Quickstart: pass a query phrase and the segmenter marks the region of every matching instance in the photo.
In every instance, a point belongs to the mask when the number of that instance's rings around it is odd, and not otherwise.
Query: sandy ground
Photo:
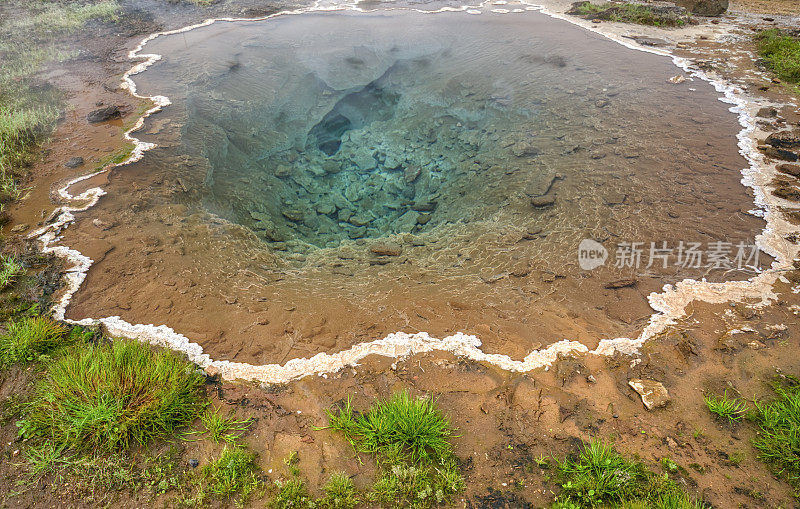
[[[786,507],[794,503],[790,489],[757,460],[749,441],[756,432],[748,423],[732,428],[713,421],[702,404],[703,392],[735,391],[749,400],[769,395],[765,382],[777,375],[800,372],[796,352],[800,338],[797,311],[800,299],[788,283],[777,286],[778,299],[768,307],[727,303],[722,305],[692,304],[685,319],[648,344],[637,358],[582,356],[563,358],[551,369],[522,374],[506,372],[448,355],[425,354],[393,364],[391,359],[370,357],[360,366],[322,378],[314,377],[267,389],[248,384],[220,382],[210,388],[217,399],[239,415],[258,417],[258,422],[245,438],[265,471],[280,469],[282,459],[292,450],[300,451],[300,468],[315,490],[331,470],[346,470],[363,487],[374,473],[368,463],[359,464],[342,438],[312,428],[324,423],[324,409],[351,394],[362,409],[374,398],[403,388],[439,395],[442,408],[451,415],[462,436],[454,442],[469,487],[458,507],[540,507],[548,503],[557,487],[534,465],[536,456],[574,452],[577,441],[597,437],[614,440],[621,452],[639,455],[655,469],[660,458],[669,457],[688,470],[676,480],[717,507]],[[122,105],[130,112],[122,122],[129,123],[140,104],[116,88],[117,75],[129,66],[124,55],[142,36],[138,31],[110,44],[106,33],[95,38],[96,58],[77,66],[52,70],[51,79],[68,89],[71,107],[42,163],[34,171],[35,187],[13,215],[17,222],[34,225],[50,213],[52,185],[75,174],[61,165],[68,155],[83,155],[89,166],[117,150],[121,124],[86,126],[85,115],[98,102]],[[604,23],[602,28],[687,43],[681,53],[706,62],[718,72],[760,93],[764,100],[782,104],[791,99],[789,91],[756,71],[747,38],[719,41],[714,34],[751,32],[751,22],[763,26],[792,22],[786,17],[773,22],[739,15],[724,18],[719,24],[707,24],[678,31]],[[67,488],[60,487],[32,491],[5,501],[14,506],[92,505]],[[671,394],[669,406],[649,413],[627,383],[634,377],[662,381]],[[196,10],[179,14],[155,10],[156,16],[139,28],[141,33],[188,23],[205,14]],[[781,107],[778,118],[762,122],[764,131],[799,122],[796,106]],[[184,457],[207,461],[215,452],[185,443]],[[2,428],[3,458],[13,453],[14,426]],[[123,496],[116,504],[150,506],[161,502]],[[797,2],[769,2],[786,14],[798,12]],[[3,478],[13,480],[16,474],[12,461],[0,463]],[[16,390],[12,376],[4,378],[0,392],[3,396]],[[740,2],[734,8],[756,9],[768,2]],[[241,7],[217,6],[217,12],[242,12]],[[92,256],[101,259],[106,253],[101,241]],[[743,461],[731,461],[741,453]]]

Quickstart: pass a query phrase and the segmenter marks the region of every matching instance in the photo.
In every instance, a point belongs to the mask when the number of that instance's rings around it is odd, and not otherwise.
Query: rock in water
[[[556,198],[554,194],[548,194],[543,196],[536,196],[531,198],[531,203],[534,207],[539,208],[543,208],[551,206],[555,204]]]
[[[668,392],[662,383],[656,381],[643,379],[630,379],[629,386],[635,390],[640,395],[644,405],[648,411],[664,407],[669,403],[670,399]]]
[[[121,117],[121,112],[118,106],[108,106],[92,111],[87,115],[87,119],[89,123],[97,123],[106,121],[112,119]]]
[[[375,254],[381,256],[399,256],[402,252],[402,248],[400,245],[388,242],[382,242],[374,244],[370,247],[370,251]]]
[[[719,16],[727,11],[729,4],[729,0],[674,0],[674,4],[685,8],[693,14],[701,16]]]

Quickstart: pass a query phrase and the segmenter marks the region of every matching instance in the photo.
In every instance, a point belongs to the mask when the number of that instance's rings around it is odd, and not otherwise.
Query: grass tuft
[[[768,68],[780,78],[793,83],[800,83],[800,38],[791,36],[775,28],[758,33],[755,37],[758,52]]]
[[[28,317],[15,321],[8,322],[6,335],[0,336],[0,366],[6,367],[15,364],[23,364],[34,360],[66,344],[65,338],[66,329],[55,321],[45,317]]]
[[[800,489],[800,387],[795,380],[792,384],[785,386],[777,384],[773,386],[776,396],[773,400],[765,403],[756,402],[753,418],[760,427],[757,437],[753,441],[753,445],[759,452],[759,457],[764,461],[773,466],[778,473],[784,476],[796,489]]]
[[[602,506],[615,507],[669,508],[682,509],[702,507],[702,503],[695,501],[678,487],[666,474],[658,475],[650,471],[640,462],[628,460],[615,450],[611,445],[598,440],[585,444],[578,457],[568,457],[558,463],[558,469],[562,484],[562,490],[557,507],[573,507],[577,508]]]
[[[23,436],[50,441],[54,446],[84,452],[111,452],[124,450],[133,445],[143,445],[155,438],[168,436],[178,428],[190,423],[204,406],[202,393],[203,377],[196,373],[194,366],[166,350],[153,351],[146,345],[131,341],[115,341],[110,344],[96,345],[89,344],[73,350],[49,364],[44,377],[37,382],[28,413],[20,423]]]
[[[15,282],[17,277],[24,274],[25,270],[23,264],[19,260],[12,256],[0,256],[0,290],[3,290],[7,288]],[[0,194],[8,191],[3,188],[4,183],[9,180],[0,172]],[[10,183],[15,186],[13,179],[10,179]]]
[[[207,408],[200,416],[201,422],[212,440],[217,443],[223,440],[229,443],[235,442],[250,425],[253,419],[237,420],[233,416],[229,417],[222,415],[219,408],[211,406]]]
[[[342,432],[351,443],[356,451],[376,454],[380,471],[380,475],[368,497],[369,501],[388,507],[419,508],[431,507],[447,501],[455,494],[463,490],[464,483],[449,441],[455,435],[449,419],[440,412],[435,401],[429,398],[414,398],[406,391],[394,394],[389,400],[376,402],[368,412],[358,415],[353,409],[349,398],[341,408],[328,412],[329,420],[328,428]]]
[[[712,395],[704,396],[704,400],[707,407],[710,412],[722,420],[726,420],[731,423],[740,421],[745,414],[746,410],[746,404],[743,400],[736,398],[729,398],[726,390],[723,395],[719,397]]]
[[[333,474],[323,488],[325,496],[317,502],[317,506],[321,509],[352,509],[361,502],[352,479],[343,473],[338,472]]]
[[[337,412],[328,411],[329,423],[328,427],[344,433],[358,451],[368,453],[379,453],[387,457],[408,459],[412,462],[437,462],[443,458],[449,457],[452,451],[449,439],[455,436],[449,420],[438,409],[435,401],[429,398],[412,398],[406,390],[395,394],[387,401],[378,401],[370,411],[358,416],[354,414],[350,400]]]
[[[230,499],[235,496],[239,496],[239,502],[244,503],[249,497],[253,493],[261,487],[263,483],[259,479],[257,475],[259,470],[255,462],[255,455],[243,447],[234,445],[225,447],[217,460],[203,467],[202,473],[207,483],[204,488],[205,492],[219,498]]]

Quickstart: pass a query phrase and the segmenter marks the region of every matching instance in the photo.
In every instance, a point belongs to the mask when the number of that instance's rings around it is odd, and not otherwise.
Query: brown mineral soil
[[[766,15],[780,15],[795,16],[800,15],[800,3],[796,0],[732,0],[730,4],[731,11],[736,11],[748,13],[758,13]]]
[[[639,456],[658,472],[660,458],[669,457],[688,470],[675,479],[716,507],[785,507],[795,504],[790,488],[757,459],[749,442],[756,434],[751,423],[724,427],[704,410],[703,391],[719,394],[727,389],[751,401],[769,396],[767,380],[800,372],[798,356],[800,296],[783,283],[777,285],[778,301],[768,306],[693,303],[683,320],[646,344],[641,356],[604,358],[593,356],[562,357],[551,369],[519,374],[443,354],[416,355],[401,361],[371,356],[356,368],[267,388],[221,380],[208,386],[215,402],[257,422],[244,438],[271,479],[279,477],[287,453],[299,451],[301,471],[315,491],[335,469],[353,475],[357,486],[367,486],[375,473],[371,461],[359,462],[341,436],[313,429],[326,423],[323,410],[351,395],[358,410],[402,388],[435,395],[462,435],[454,441],[468,488],[456,507],[546,507],[558,490],[550,471],[541,471],[533,458],[575,452],[578,441],[598,437],[613,440],[620,452]],[[364,243],[338,256],[341,269],[319,274],[314,286],[293,284],[291,270],[252,271],[251,266],[274,264],[274,258],[246,228],[210,219],[179,205],[151,207],[152,197],[183,193],[181,182],[142,174],[135,167],[119,168],[73,188],[78,190],[97,185],[127,191],[126,200],[103,200],[68,229],[63,243],[77,247],[96,262],[68,313],[74,317],[118,315],[133,323],[165,323],[201,343],[212,357],[263,363],[334,351],[399,330],[424,330],[438,336],[461,330],[478,334],[487,350],[521,358],[534,348],[567,337],[590,345],[610,333],[635,334],[652,313],[645,298],[675,274],[647,275],[611,271],[583,278],[565,277],[566,270],[531,266],[511,250],[499,264],[516,268],[495,281],[493,266],[484,278],[444,280],[409,263],[408,249],[385,265]],[[185,25],[212,15],[241,13],[241,8],[225,3],[214,12],[161,10],[142,27],[117,39],[102,33],[86,42],[96,48],[95,58],[52,71],[51,78],[70,92],[69,109],[43,159],[33,172],[34,187],[12,214],[17,223],[36,224],[49,214],[55,185],[88,170],[121,148],[121,124],[88,125],[85,116],[99,102],[124,106],[123,124],[130,126],[143,105],[116,88],[119,74],[130,66],[124,55],[148,32]],[[680,52],[777,103],[787,102],[792,91],[757,72],[748,41],[684,40],[671,30],[664,36],[690,44]],[[6,502],[20,507],[93,506],[92,500],[60,483],[44,490],[27,490]],[[746,229],[758,229],[759,222],[746,214],[748,195],[732,176],[709,175],[709,189],[739,194],[723,205],[721,217],[742,221]],[[7,497],[16,490],[14,457],[16,430],[13,424],[1,427],[0,491]],[[627,382],[635,377],[662,381],[672,397],[668,407],[649,412]],[[777,119],[762,119],[759,126],[766,131],[797,123],[800,117],[794,107],[782,107]],[[180,444],[183,459],[209,460],[219,451],[189,442]],[[116,506],[155,507],[164,502],[131,495],[112,495]],[[16,392],[26,377],[9,371],[0,384],[0,396]],[[245,266],[233,265],[226,251],[257,253]],[[636,286],[612,290],[603,288],[607,282],[635,276]],[[67,170],[62,163],[76,155],[88,161],[83,170]],[[543,241],[525,232],[508,243],[513,246]],[[368,295],[355,276],[371,284],[380,279],[382,290]],[[356,300],[326,297],[343,291],[361,294]],[[738,32],[748,34],[752,25],[741,24]],[[755,2],[739,3],[734,8],[749,9]],[[795,2],[770,2],[790,9]],[[722,23],[746,23],[729,16]],[[149,219],[129,223],[138,214]],[[686,217],[678,202],[676,216]],[[202,281],[213,273],[213,285]]]

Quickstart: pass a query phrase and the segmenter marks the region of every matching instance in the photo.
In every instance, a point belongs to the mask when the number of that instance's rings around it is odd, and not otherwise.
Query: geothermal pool
[[[108,194],[66,231],[63,241],[96,261],[66,312],[72,318],[119,316],[132,323],[166,324],[200,344],[213,358],[265,364],[345,349],[399,330],[443,336],[458,331],[480,336],[485,350],[518,358],[561,339],[579,340],[591,348],[602,338],[637,335],[651,314],[646,295],[684,278],[743,279],[753,270],[681,263],[678,245],[724,243],[752,243],[764,222],[748,213],[754,201],[740,180],[747,163],[737,150],[738,119],[709,84],[695,79],[675,84],[668,79],[682,73],[669,58],[627,48],[599,35],[538,12],[423,12],[399,10],[310,12],[256,21],[226,21],[150,40],[142,51],[163,57],[134,78],[139,94],[168,96],[173,104],[148,119],[136,138],[158,145],[139,162],[114,169],[102,185]],[[602,244],[609,252],[607,264],[592,270],[580,268],[577,247],[586,238]],[[615,266],[616,246],[628,242],[644,245],[641,263]],[[649,243],[675,249],[648,266]]]

